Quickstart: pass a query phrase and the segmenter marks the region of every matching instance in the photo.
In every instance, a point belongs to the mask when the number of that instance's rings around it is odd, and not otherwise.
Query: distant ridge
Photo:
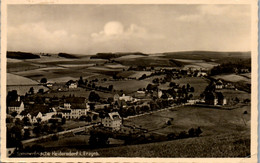
[[[75,58],[75,59],[79,57],[76,56],[71,54],[63,53],[59,53],[58,55],[59,57],[68,58],[72,58],[70,59],[74,58]]]
[[[90,58],[95,59],[105,59],[118,58],[123,56],[132,55],[139,55],[148,56],[148,54],[146,54],[139,52],[117,52],[115,53],[98,53],[95,55],[90,57]]]
[[[38,55],[26,52],[18,52],[20,51],[16,52],[12,51],[7,51],[7,58],[18,59],[36,59],[41,57]]]

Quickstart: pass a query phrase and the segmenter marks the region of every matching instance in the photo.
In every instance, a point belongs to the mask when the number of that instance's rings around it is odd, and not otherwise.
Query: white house
[[[216,89],[223,89],[224,86],[222,81],[220,80],[219,79],[216,83],[216,87],[215,85]]]
[[[19,115],[24,109],[24,103],[21,101],[11,101],[8,106],[8,111],[10,115],[12,112],[17,112]]]
[[[70,97],[66,99],[65,100],[64,105],[64,109],[63,109],[60,111],[63,117],[65,117],[69,119],[77,119],[81,117],[83,115],[87,115],[87,111],[91,110],[87,102],[86,98],[82,97]],[[69,111],[64,111],[64,110],[68,110]]]
[[[107,115],[103,120],[102,118],[102,123],[104,127],[107,127],[112,129],[113,130],[120,130],[122,123],[122,119],[119,114],[118,112],[111,112],[113,113],[108,113],[108,117]]]
[[[119,100],[129,101],[133,101],[133,97],[129,96],[126,96],[124,93],[120,98],[119,96]]]
[[[73,89],[77,88],[77,83],[74,82],[70,83],[69,88],[69,89]]]

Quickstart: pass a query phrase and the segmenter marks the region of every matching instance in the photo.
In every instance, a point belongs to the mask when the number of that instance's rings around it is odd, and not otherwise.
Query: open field
[[[245,77],[239,75],[233,74],[229,74],[225,75],[217,75],[212,78],[219,79],[220,79],[231,82],[238,82],[240,81],[245,82],[250,84],[251,82],[251,80]]]
[[[185,85],[187,85],[189,83],[192,88],[193,86],[195,91],[196,92],[192,93],[193,94],[193,98],[195,98],[195,99],[200,97],[200,95],[205,89],[208,85],[209,84],[209,80],[205,78],[199,77],[185,77],[187,78],[182,78],[173,80],[173,82],[178,83],[176,84],[180,84],[180,86]]]
[[[7,85],[36,85],[39,83],[37,82],[32,80],[28,78],[23,77],[18,75],[10,74],[12,73],[7,73]]]
[[[149,82],[141,80],[121,80],[117,81],[109,81],[102,83],[102,86],[106,86],[106,87],[110,85],[113,85],[115,90],[123,90],[123,92],[127,94],[128,93],[130,93],[136,91],[140,88],[146,88],[149,83]]]
[[[236,97],[240,99],[240,100],[251,99],[251,95],[247,92],[238,90],[230,90],[224,89],[219,92],[222,92],[226,99],[235,99]]]
[[[34,92],[37,93],[39,89],[44,89],[42,90],[46,91],[49,89],[45,87],[40,85],[7,85],[7,93],[8,91],[17,90],[17,93],[20,95],[26,95],[24,94],[28,93],[29,89],[32,87],[34,88]]]
[[[251,73],[243,73],[245,74],[240,74],[240,75],[245,77],[251,79]]]
[[[242,132],[238,132],[233,134],[229,134],[217,135],[209,137],[205,137],[182,139],[155,143],[145,144],[126,146],[116,147],[107,149],[105,148],[92,150],[97,151],[100,155],[100,157],[150,157],[183,157],[181,158],[188,157],[250,157],[250,134]]]
[[[74,95],[76,97],[84,97],[88,98],[91,91],[86,91],[86,90],[82,88],[78,88],[76,89],[72,89],[69,91],[53,92],[45,94],[42,96],[49,97],[57,97],[61,98],[63,96],[67,96]],[[104,98],[113,97],[114,95],[110,93],[106,93],[99,91],[94,91],[102,98]]]
[[[207,136],[225,134],[231,134],[235,132],[250,131],[250,106],[246,106],[232,110],[223,110],[193,106],[182,106],[184,107],[177,108],[173,110],[167,110],[159,112],[154,113],[150,115],[146,115],[129,119],[124,121],[124,124],[129,125],[141,126],[141,127],[149,130],[153,130],[158,129],[155,131],[163,134],[176,133],[176,134],[182,131],[188,131],[191,127],[195,128],[200,127],[203,132],[202,135]],[[164,128],[166,121],[170,119],[170,118],[174,118],[173,124]],[[245,110],[249,114],[243,114]]]

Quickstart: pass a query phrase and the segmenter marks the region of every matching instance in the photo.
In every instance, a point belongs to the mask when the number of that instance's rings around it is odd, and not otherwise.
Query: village
[[[122,139],[130,144],[134,142],[134,138],[128,136],[135,134],[136,138],[140,140],[140,135],[145,135],[148,131],[147,129],[139,126],[130,126],[124,123],[124,119],[132,118],[168,108],[173,109],[180,106],[186,105],[190,105],[219,109],[227,109],[234,108],[235,105],[240,106],[239,103],[247,104],[250,103],[250,99],[229,98],[225,97],[221,91],[226,90],[238,91],[238,90],[232,83],[217,79],[210,78],[208,74],[209,70],[204,69],[188,68],[184,69],[176,68],[158,68],[137,66],[139,67],[130,67],[128,71],[150,71],[150,74],[145,73],[138,78],[125,78],[121,76],[113,76],[113,78],[100,80],[96,79],[91,81],[85,80],[80,76],[78,81],[72,80],[62,83],[49,83],[46,78],[42,78],[39,84],[47,88],[49,91],[39,90],[35,92],[32,86],[25,95],[17,94],[16,90],[9,91],[7,95],[7,119],[6,117],[8,141],[7,145],[18,149],[22,142],[31,142],[45,135],[52,135],[53,140],[58,139],[59,133],[81,127],[91,126],[95,125],[94,129],[87,129],[90,136],[89,144],[96,147],[100,145],[97,141],[98,137],[106,135],[108,140],[109,137]],[[141,81],[149,78],[153,78],[152,82],[148,84],[145,88],[138,88],[138,90],[127,94],[122,90],[116,90],[113,85],[106,86],[101,86],[102,82],[110,80],[111,81]],[[196,90],[191,83],[176,84],[174,81],[187,78],[194,80],[199,79],[207,80],[208,86],[203,90]],[[88,97],[77,96],[77,92],[87,91],[90,92]],[[174,123],[174,119],[169,117],[164,123],[167,125]],[[106,98],[99,96],[102,92],[110,95]],[[66,93],[59,97],[52,94]],[[198,137],[201,131],[196,129]],[[151,138],[153,134],[150,134],[146,140]],[[168,139],[173,135],[167,134]],[[178,136],[181,138],[186,136]],[[80,130],[81,132],[87,130]]]

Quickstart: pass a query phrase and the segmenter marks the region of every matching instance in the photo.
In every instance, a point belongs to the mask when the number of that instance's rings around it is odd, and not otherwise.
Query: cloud
[[[7,38],[8,38],[7,42],[8,50],[32,51],[41,52],[39,51],[45,52],[43,51],[56,52],[61,52],[65,51],[74,52],[79,51],[77,50],[81,48],[78,45],[79,42],[86,41],[79,37],[80,36],[74,34],[70,34],[66,31],[62,29],[57,29],[52,31],[47,29],[49,28],[48,27],[45,23],[41,22],[37,22],[33,23],[28,23],[17,26],[10,26],[8,29]]]
[[[139,26],[135,24],[131,24],[128,28],[125,28],[121,22],[115,21],[110,21],[105,24],[103,30],[97,33],[92,33],[91,36],[92,37],[94,41],[98,41],[98,42],[102,41],[117,40],[122,39],[126,40],[141,39],[162,39],[166,38],[162,35],[158,34],[150,33],[143,27]]]
[[[223,19],[223,20],[227,19],[236,20],[241,19],[245,19],[248,17],[250,17],[250,10],[250,6],[240,5],[201,5],[197,7],[197,12],[192,14],[187,14],[181,15],[178,17],[177,18],[178,21],[185,22],[201,22],[208,21],[212,20],[212,19],[216,21],[216,19]]]

